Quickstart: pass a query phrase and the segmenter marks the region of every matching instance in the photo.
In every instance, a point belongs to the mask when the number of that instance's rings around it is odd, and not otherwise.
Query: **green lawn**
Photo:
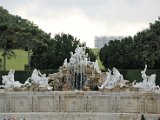
[[[92,51],[98,56],[97,60],[98,58],[98,63],[101,70],[105,70],[104,65],[103,67],[102,63],[99,58],[99,53],[100,49],[96,48],[93,48]]]
[[[21,50],[17,49],[18,50],[12,50],[15,52],[15,56],[10,59],[7,59],[6,64],[6,70],[12,69],[17,70],[24,70],[24,65],[28,63],[28,56],[26,55],[28,55],[26,51]],[[2,51],[0,51],[0,56],[2,53]]]
[[[7,59],[6,64],[6,70],[12,69],[17,70],[24,70],[24,65],[28,63],[28,55],[26,51],[17,49],[12,51],[16,52],[15,53],[15,57],[10,58],[12,59]],[[105,69],[100,60],[98,56],[98,62],[100,69],[104,70]],[[99,49],[97,48],[93,48],[95,49],[92,49],[95,54],[98,55],[99,53]],[[0,57],[2,53],[2,52],[1,50],[0,53]]]

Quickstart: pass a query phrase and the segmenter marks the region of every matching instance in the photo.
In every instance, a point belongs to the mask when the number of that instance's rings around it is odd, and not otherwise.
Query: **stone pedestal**
[[[34,92],[6,92],[2,91],[0,94],[0,120],[3,120],[6,116],[11,117],[15,116],[19,119],[24,117],[28,120],[85,120],[136,120],[140,119],[141,115],[144,114],[147,119],[150,118],[156,120],[160,115],[160,93],[144,92],[129,92],[131,91],[114,92],[104,91],[106,92],[96,91],[97,92],[92,91],[80,92],[68,91]]]

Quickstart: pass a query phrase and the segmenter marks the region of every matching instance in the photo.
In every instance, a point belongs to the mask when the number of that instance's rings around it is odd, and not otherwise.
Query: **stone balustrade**
[[[90,91],[86,92],[82,91],[78,92],[70,91],[63,91],[31,92],[0,92],[0,119],[6,115],[7,116],[15,115],[21,117],[25,116],[30,120],[45,120],[51,120],[54,116],[55,120],[67,120],[65,119],[72,120],[113,120],[128,120],[129,115],[130,120],[134,119],[137,120],[141,114],[145,114],[145,116],[155,119],[160,116],[160,94],[151,92],[137,92],[133,91],[123,92],[112,92]],[[38,119],[41,115],[42,119]]]

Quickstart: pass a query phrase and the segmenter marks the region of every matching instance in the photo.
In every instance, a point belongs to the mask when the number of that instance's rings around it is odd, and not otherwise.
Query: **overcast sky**
[[[81,42],[86,41],[88,47],[94,47],[94,37],[97,36],[107,35],[108,36],[127,36],[131,35],[132,36],[136,34],[137,32],[142,30],[148,27],[149,23],[153,23],[160,15],[160,0],[0,0],[0,5],[7,9],[11,14],[18,15],[24,18],[28,19],[36,24],[42,29],[48,33],[52,33],[52,36],[57,33],[62,33],[60,32],[68,33],[81,40]]]

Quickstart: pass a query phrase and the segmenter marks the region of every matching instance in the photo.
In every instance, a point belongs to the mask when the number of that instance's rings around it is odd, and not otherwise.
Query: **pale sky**
[[[137,32],[142,30],[148,27],[149,23],[153,23],[160,15],[160,0],[0,0],[0,5],[7,9],[11,14],[18,15],[29,20],[34,22],[37,25],[43,30],[48,33],[51,33],[53,37],[53,35],[61,32],[68,33],[78,38],[82,42],[86,42],[87,46],[94,47],[94,37],[97,36],[134,36]]]

